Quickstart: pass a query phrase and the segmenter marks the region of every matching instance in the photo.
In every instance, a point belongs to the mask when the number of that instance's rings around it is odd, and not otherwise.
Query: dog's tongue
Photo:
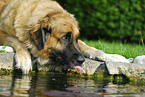
[[[81,71],[82,69],[82,67],[80,66],[74,66],[71,68],[77,69]]]

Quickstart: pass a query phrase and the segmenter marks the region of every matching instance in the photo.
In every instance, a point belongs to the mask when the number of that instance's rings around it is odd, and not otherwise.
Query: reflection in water
[[[11,90],[11,95],[24,96],[29,96],[28,92],[27,94],[28,89],[30,89],[30,81],[31,77],[27,76],[12,76]]]
[[[6,96],[13,97],[11,96],[20,97],[50,97],[48,96],[55,97],[79,97],[89,97],[87,96],[94,97],[102,97],[102,95],[123,95],[127,94],[131,96],[132,95],[144,95],[145,91],[144,85],[140,86],[132,86],[128,84],[119,84],[111,82],[107,80],[103,80],[95,79],[94,80],[90,79],[85,79],[81,77],[66,76],[65,74],[50,73],[47,75],[36,75],[30,76],[26,75],[20,76],[22,75],[16,75],[10,76],[12,75],[4,76],[0,76],[0,96]]]

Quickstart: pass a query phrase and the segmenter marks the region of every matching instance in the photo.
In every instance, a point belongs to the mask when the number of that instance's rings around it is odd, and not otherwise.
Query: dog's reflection
[[[97,93],[102,93],[107,92],[104,87],[111,83],[110,81],[104,80],[99,80],[85,79],[80,77],[68,76],[66,74],[54,73],[50,73],[47,75],[40,74],[28,75],[24,75],[14,74],[13,76],[9,76],[9,78],[5,78],[8,76],[4,76],[3,78],[5,82],[2,86],[3,88],[3,92],[1,93],[0,91],[0,95],[11,97],[15,96],[22,97],[44,97],[49,96],[46,94],[52,93],[52,91],[55,91],[54,93],[59,93],[56,95],[58,95],[63,92],[61,92],[62,91],[67,91],[63,93],[67,93],[70,95],[74,95],[71,93],[75,93],[75,95],[81,95],[84,97],[83,95],[85,94],[90,95]],[[60,92],[55,92],[58,91],[60,91]],[[5,95],[4,93],[5,91]],[[45,93],[46,95],[44,95]],[[76,93],[77,91],[77,94]]]
[[[66,90],[64,89],[68,86],[67,79],[67,78],[65,74],[53,74],[53,73],[49,75],[37,75],[37,74],[32,76],[26,75],[13,75],[12,78],[11,88],[10,91],[11,91],[10,95],[13,96],[24,96],[29,97],[27,96],[33,97],[38,96],[42,96],[42,93],[46,91],[55,90]]]

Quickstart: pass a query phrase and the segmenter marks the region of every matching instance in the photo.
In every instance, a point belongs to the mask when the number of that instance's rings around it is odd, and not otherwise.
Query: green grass
[[[94,41],[96,40],[89,40],[89,41],[85,39],[81,39],[88,45],[94,47],[100,50],[102,50],[106,53],[111,54],[118,54],[123,56],[127,58],[135,58],[137,56],[141,55],[145,55],[145,50],[144,46],[137,44],[124,44],[120,42],[115,41],[113,42],[109,42],[102,40]]]

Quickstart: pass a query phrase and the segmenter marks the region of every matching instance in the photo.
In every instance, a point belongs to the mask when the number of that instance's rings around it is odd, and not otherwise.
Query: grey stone
[[[86,58],[85,62],[82,65],[82,70],[78,72],[83,73],[88,75],[92,75],[96,72],[101,70],[99,69],[101,69],[102,72],[105,72],[107,70],[109,74],[113,74],[111,75],[118,74],[122,74],[127,76],[128,77],[145,77],[144,74],[145,76],[145,68],[144,64],[127,63],[115,62],[100,62],[89,59]],[[11,69],[13,69],[14,55],[14,53],[13,52],[9,53],[5,52],[4,53],[0,53],[0,68]],[[54,65],[46,65],[40,66],[39,64],[38,69],[40,70],[42,69],[46,71],[50,71],[54,70],[55,71],[59,71],[61,72],[64,67],[60,65],[56,64],[52,64]],[[98,68],[100,67],[105,67],[105,68]]]
[[[0,53],[0,68],[11,69],[13,68],[13,64],[14,60],[13,61],[14,53],[12,51],[11,53],[9,52],[10,53],[5,52],[4,53]]]

